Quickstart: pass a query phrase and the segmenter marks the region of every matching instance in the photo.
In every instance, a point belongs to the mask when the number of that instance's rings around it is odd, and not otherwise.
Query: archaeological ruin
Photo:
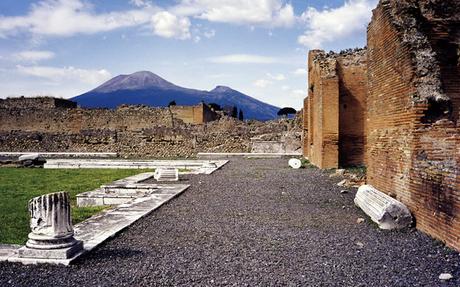
[[[347,51],[337,54],[332,52],[328,54],[319,50],[314,50],[309,52],[308,68],[309,72],[308,80],[309,84],[308,95],[304,103],[304,133],[304,155],[308,157],[312,163],[322,168],[336,168],[340,166],[360,165],[364,164],[364,141],[365,107],[367,87],[366,73],[367,69],[366,62],[366,50]]]
[[[457,0],[442,1],[436,0],[411,1],[382,0],[373,12],[372,20],[368,27],[366,50],[348,51],[339,54],[311,51],[309,55],[309,93],[304,106],[307,117],[304,124],[304,154],[316,165],[323,168],[334,168],[365,164],[367,168],[367,183],[407,205],[415,218],[417,228],[455,248],[460,250],[460,130],[458,126],[460,103],[460,7]]]
[[[77,107],[73,101],[51,98],[13,98],[0,101],[0,152],[104,152],[117,153],[122,157],[141,157],[145,158],[166,157],[187,157],[194,156],[199,152],[250,152],[251,150],[261,152],[300,152],[301,124],[300,117],[295,120],[282,118],[266,122],[252,121],[241,121],[215,112],[204,104],[193,106],[171,106],[167,108],[156,108],[144,106],[121,106],[116,109],[88,109]]]

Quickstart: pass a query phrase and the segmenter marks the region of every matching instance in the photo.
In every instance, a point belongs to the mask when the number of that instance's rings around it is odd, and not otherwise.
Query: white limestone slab
[[[89,168],[100,169],[98,168],[107,169],[148,169],[171,168],[190,170],[185,173],[198,174],[211,174],[220,168],[228,162],[228,160],[134,160],[112,159],[48,159],[43,168],[52,169],[76,169]],[[214,163],[215,167],[211,168],[208,164]]]
[[[24,154],[20,156],[19,156],[18,160],[20,161],[31,160],[35,160],[39,158],[41,156],[37,153],[32,153],[30,154]]]
[[[298,157],[303,155],[299,152],[300,153],[199,153],[197,154],[197,158],[202,159],[213,159],[230,158],[234,157],[255,158],[275,158],[294,157]]]

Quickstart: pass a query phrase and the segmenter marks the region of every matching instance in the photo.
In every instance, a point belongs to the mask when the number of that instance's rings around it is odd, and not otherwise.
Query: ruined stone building
[[[309,53],[308,67],[309,73],[309,83],[308,96],[304,102],[305,119],[304,124],[304,129],[307,133],[304,137],[304,155],[308,157],[312,163],[322,168],[336,168],[340,166],[364,165],[364,143],[365,107],[367,88],[367,81],[366,50],[348,51],[340,54],[332,53],[327,54],[323,51],[314,50]]]
[[[77,107],[73,101],[50,98],[13,98],[0,101],[0,151],[5,152],[115,152],[124,157],[185,157],[195,155],[199,152],[250,152],[253,144],[252,139],[268,140],[278,143],[283,148],[300,149],[300,139],[297,135],[301,125],[291,120],[283,119],[267,122],[249,121],[245,122],[224,116],[221,117],[204,104],[193,106],[172,106],[168,108],[156,108],[144,106],[121,106],[116,109],[86,109]]]
[[[340,64],[341,55],[328,55],[314,50],[309,54],[310,88],[306,106],[309,110],[307,133],[308,140],[303,153],[315,164],[321,167],[335,167],[364,162],[367,167],[367,182],[373,186],[406,204],[414,215],[417,228],[443,241],[448,245],[460,250],[460,130],[459,125],[460,105],[460,3],[456,0],[401,0],[381,0],[373,14],[372,20],[368,27],[367,40],[367,63],[359,70],[352,65],[341,69]],[[348,126],[363,135],[363,141],[355,141],[364,148],[357,149],[348,143],[341,143],[340,126]],[[355,111],[361,113],[352,121],[343,114],[345,106],[340,105],[342,93],[354,101]],[[363,90],[347,88],[347,79],[345,75],[352,73],[364,81]],[[344,92],[340,92],[340,80],[343,84]]]

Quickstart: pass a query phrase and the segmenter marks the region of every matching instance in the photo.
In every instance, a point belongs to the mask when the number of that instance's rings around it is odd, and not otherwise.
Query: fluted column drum
[[[56,193],[48,194],[31,199],[28,206],[31,218],[30,223],[31,231],[28,237],[29,239],[26,244],[27,248],[40,249],[57,249],[70,247],[78,243],[75,239],[71,219],[70,198],[68,192],[58,192]]]

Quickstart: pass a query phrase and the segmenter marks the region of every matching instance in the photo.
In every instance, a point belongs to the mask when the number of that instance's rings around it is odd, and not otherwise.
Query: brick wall
[[[309,147],[308,140],[308,121],[309,117],[308,112],[308,97],[306,97],[303,102],[302,115],[302,134],[301,138],[302,152],[303,156],[307,156],[308,152],[307,148]]]
[[[205,104],[200,104],[196,106],[171,106],[170,108],[175,117],[180,119],[186,123],[195,124],[202,124],[208,122],[213,121],[218,119],[218,115],[213,111]]]
[[[366,74],[366,50],[345,51],[339,54],[333,53],[327,54],[323,51],[315,50],[309,53],[309,93],[304,102],[304,108],[307,116],[304,122],[304,156],[308,157],[312,163],[321,168],[335,168],[342,166],[364,165],[365,127],[365,116],[367,85]]]
[[[407,205],[416,218],[417,228],[445,242],[450,246],[460,249],[460,185],[459,172],[460,150],[460,131],[457,125],[460,93],[458,57],[452,51],[457,50],[460,37],[458,20],[440,16],[438,11],[431,10],[427,4],[434,1],[392,1],[382,1],[374,11],[372,21],[368,29],[368,85],[369,89],[367,101],[367,181],[378,189],[398,199]],[[457,1],[443,1],[443,5],[454,7],[458,6]],[[442,20],[438,19],[432,15],[438,15]]]
[[[366,50],[360,50],[345,56],[339,56],[337,59],[337,73],[339,80],[339,166],[359,166],[364,165],[365,143],[365,129],[367,86],[367,59]]]
[[[308,67],[309,67],[308,79],[309,87],[308,92],[307,107],[305,107],[309,119],[307,131],[308,131],[307,140],[306,155],[312,163],[321,168],[333,168],[338,166],[338,103],[339,99],[338,82],[338,78],[336,72],[336,63],[334,59],[327,58],[323,51],[314,50],[309,53]]]

